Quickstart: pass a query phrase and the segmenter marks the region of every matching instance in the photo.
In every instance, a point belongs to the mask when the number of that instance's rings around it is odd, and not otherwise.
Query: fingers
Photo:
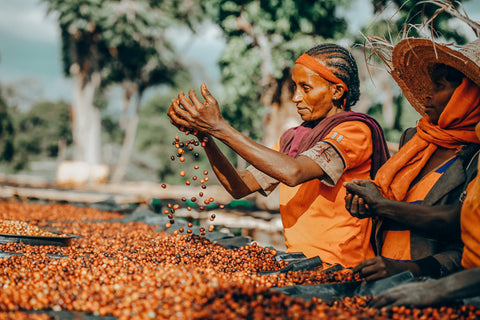
[[[365,277],[366,281],[370,282],[376,280],[383,278],[387,276],[387,274],[385,266],[381,257],[374,257],[376,258],[369,259],[364,261],[358,265],[353,269],[354,272],[358,272],[360,276]]]
[[[179,102],[180,101],[176,99],[172,99],[172,102],[170,107],[167,113],[171,120],[171,123],[178,127],[185,126],[183,127],[188,127],[188,123],[185,119],[188,115],[188,113],[180,107]]]
[[[392,307],[395,300],[390,295],[386,294],[383,294],[373,299],[368,305],[368,307],[380,309],[380,308],[384,307],[388,309]]]
[[[180,99],[172,99],[171,105],[169,110],[168,113],[169,117],[171,115],[176,115],[174,116],[180,117],[184,119],[188,116],[188,112],[184,110],[181,106],[180,101]]]
[[[185,96],[184,92],[180,92],[178,95],[179,106],[180,104],[186,112],[184,113],[190,113],[194,110],[194,106],[190,100]],[[189,91],[189,95],[191,94]],[[192,91],[191,89],[190,91]]]
[[[360,217],[365,217],[366,215],[366,209],[364,201],[364,199],[357,196],[357,200],[358,202],[357,206],[358,214]]]
[[[359,196],[355,194],[356,195],[353,195],[351,202],[351,207],[350,212],[353,216],[358,218],[359,216]]]
[[[345,201],[345,209],[346,207],[347,211],[350,211],[351,209],[351,204],[353,196],[353,194],[348,192],[347,191],[345,198],[344,197]]]
[[[365,203],[365,200],[357,195],[347,192],[346,196],[345,197],[345,207],[353,217],[360,218],[360,219],[370,217],[368,209],[368,207]]]
[[[351,183],[361,186],[365,186],[366,184],[366,183],[370,182],[370,181],[362,179],[353,179],[352,178]]]
[[[210,103],[217,103],[216,99],[213,97],[207,88],[206,84],[204,83],[202,83],[201,88],[200,87],[202,95],[207,102]]]
[[[351,193],[360,194],[364,191],[364,187],[356,183],[352,181],[353,182],[344,183],[345,188]]]
[[[371,265],[375,263],[375,258],[371,258],[363,261],[353,268],[353,272],[355,273],[359,272],[358,273],[365,267]]]
[[[192,89],[190,90],[189,91],[189,97],[193,103],[194,105],[195,106],[201,106],[202,104],[202,103],[198,98],[193,89]]]

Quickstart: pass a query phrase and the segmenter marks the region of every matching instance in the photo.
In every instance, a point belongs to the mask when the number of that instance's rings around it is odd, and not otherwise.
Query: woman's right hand
[[[369,305],[369,307],[376,308],[386,308],[388,309],[394,306],[406,306],[411,308],[418,307],[425,307],[437,304],[441,301],[441,294],[446,290],[438,290],[437,282],[439,281],[431,280],[430,281],[422,282],[409,283],[397,286],[383,292],[372,300]]]
[[[360,218],[358,219],[368,218],[372,216],[372,214],[369,209],[368,204],[365,203],[364,199],[355,194],[352,193],[347,190],[345,198],[345,207],[353,217]]]
[[[371,217],[375,215],[375,211],[374,209],[379,202],[385,199],[380,192],[377,186],[372,182],[368,180],[354,179],[350,182],[345,182],[344,187],[346,188],[345,205],[346,208],[352,216],[359,218],[366,218]]]
[[[167,114],[171,119],[172,124],[173,124],[179,128],[184,128],[191,131],[196,131],[204,133],[211,133],[219,128],[224,121],[221,114],[217,101],[209,92],[205,84],[201,84],[201,91],[202,95],[206,101],[201,102],[196,95],[193,89],[189,91],[189,97],[188,99],[182,91],[179,95],[177,99],[173,99]]]

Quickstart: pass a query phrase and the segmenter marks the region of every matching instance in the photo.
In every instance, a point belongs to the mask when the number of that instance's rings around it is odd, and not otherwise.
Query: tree
[[[102,6],[103,1],[93,0],[72,1],[44,0],[48,5],[48,13],[56,11],[61,32],[63,69],[66,76],[71,76],[73,81],[72,112],[72,130],[74,145],[74,159],[86,162],[91,165],[100,163],[100,156],[101,144],[98,138],[101,132],[100,121],[100,114],[98,108],[93,105],[94,96],[101,83],[102,77],[102,71],[108,59],[108,44],[102,35],[102,23],[110,16],[115,16],[111,6]]]
[[[233,123],[237,129],[254,139],[262,138],[263,145],[273,146],[283,131],[301,122],[291,99],[290,70],[299,55],[310,48],[327,40],[334,41],[345,35],[347,28],[346,21],[337,14],[337,9],[348,5],[349,1],[311,0],[298,1],[292,0],[242,0],[238,1],[216,0],[205,1],[203,7],[212,21],[220,26],[226,39],[226,46],[219,62],[222,77],[223,91],[217,96],[222,105],[222,112],[225,119]],[[257,205],[266,208],[274,208],[277,201],[272,197],[266,199],[257,199]],[[245,165],[241,158],[237,158],[237,166],[241,167]]]
[[[99,110],[93,103],[96,92],[102,87],[112,83],[121,82],[127,87],[126,96],[130,97],[133,92],[142,93],[149,86],[160,83],[171,83],[175,73],[174,68],[180,65],[164,37],[164,32],[169,20],[159,5],[163,1],[133,0],[114,1],[90,0],[69,1],[53,0],[42,0],[48,4],[48,13],[57,12],[62,39],[62,57],[65,74],[73,78],[72,128],[76,160],[84,161],[91,165],[100,163],[101,135],[101,122]],[[126,140],[132,139],[135,134],[136,122],[133,118],[130,131],[127,131]],[[125,141],[126,146],[132,144]],[[138,102],[134,109],[138,109]]]
[[[269,0],[239,1],[211,0],[206,3],[205,8],[214,22],[219,24],[225,35],[227,43],[220,62],[223,84],[225,88],[222,98],[224,115],[227,120],[233,121],[239,130],[258,138],[265,127],[263,140],[266,145],[273,145],[281,132],[299,120],[290,99],[290,70],[296,58],[304,51],[326,39],[337,39],[345,33],[347,25],[344,19],[337,14],[337,8],[346,5],[348,1],[319,1]]]
[[[376,35],[380,36],[385,34],[389,31],[392,35],[401,36],[407,35],[413,37],[426,36],[420,32],[422,25],[428,22],[428,30],[434,38],[442,38],[447,41],[453,41],[460,45],[466,44],[467,38],[447,23],[452,18],[452,14],[445,8],[450,7],[455,10],[462,9],[462,4],[471,0],[436,0],[432,1],[392,0],[372,0],[375,14],[379,15],[389,7],[395,14],[375,23]]]
[[[173,22],[173,18],[166,15],[168,7],[165,3],[160,2],[154,7],[150,6],[148,2],[135,2],[135,15],[130,12],[132,8],[123,8],[123,12],[118,14],[123,18],[112,20],[110,25],[105,25],[109,33],[110,52],[112,57],[105,83],[120,83],[124,93],[124,102],[122,122],[125,129],[123,144],[118,162],[111,178],[111,182],[118,182],[123,179],[134,145],[138,123],[138,114],[144,92],[152,86],[163,84],[172,86],[181,81],[188,80],[188,74],[182,65],[173,47],[167,39],[165,33]],[[137,33],[142,34],[143,40],[139,41],[135,40],[135,32],[132,37],[132,27],[137,29]]]
[[[25,152],[30,157],[44,157],[48,158],[57,157],[59,152],[59,142],[64,141],[62,144],[67,144],[72,142],[69,105],[63,101],[53,102],[45,101],[34,104],[30,110],[21,112],[15,114],[15,118],[16,134],[15,139],[17,148],[19,152]]]
[[[14,134],[15,132],[11,115],[10,116],[9,108],[2,94],[2,90],[0,90],[0,138],[1,136],[0,145],[0,162],[4,162],[8,163],[13,159],[14,155]]]

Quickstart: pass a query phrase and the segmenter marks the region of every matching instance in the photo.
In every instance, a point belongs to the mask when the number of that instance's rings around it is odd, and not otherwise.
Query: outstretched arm
[[[346,198],[346,206],[352,215],[359,217],[366,216],[377,216],[395,221],[406,225],[412,228],[425,232],[437,234],[460,234],[460,215],[461,205],[433,206],[409,203],[408,202],[391,200],[384,198],[374,183],[367,180],[354,179],[350,182],[345,184],[348,193],[354,195]],[[366,204],[367,208],[363,208],[362,204]]]
[[[314,178],[319,178],[324,174],[321,168],[310,158],[303,156],[293,158],[271,149],[255,142],[239,132],[229,125],[222,117],[217,102],[207,89],[206,85],[202,83],[201,90],[205,102],[200,101],[193,90],[189,90],[189,99],[182,93],[179,94],[178,99],[174,99],[168,113],[173,123],[178,127],[182,126],[206,135],[210,135],[215,137],[227,145],[248,162],[253,165],[259,170],[285,184],[290,186],[294,186]],[[218,170],[224,169],[224,165],[217,165]]]
[[[443,303],[457,299],[461,299],[480,295],[480,267],[472,269],[465,270],[437,280],[422,282],[411,283],[398,286],[383,292],[371,302],[370,306],[376,308],[386,307],[388,308],[397,305],[403,305],[411,307],[424,307]]]
[[[207,137],[207,142],[206,140],[204,149],[214,172],[221,183],[224,187],[234,198],[238,199],[261,189],[261,187],[250,172],[246,170],[242,171],[236,169],[220,150],[212,137]]]

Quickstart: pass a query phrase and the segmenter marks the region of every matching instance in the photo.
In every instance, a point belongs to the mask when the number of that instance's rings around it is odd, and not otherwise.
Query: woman
[[[480,162],[477,161],[477,174],[476,178],[468,185],[466,196],[461,209],[461,221],[462,239],[465,245],[462,258],[462,265],[466,270],[461,271],[444,278],[423,282],[418,282],[401,285],[388,290],[379,295],[376,299],[372,301],[371,306],[376,308],[387,307],[391,307],[395,305],[404,305],[412,307],[423,307],[442,304],[456,300],[474,297],[480,297],[480,183],[480,177],[478,174],[478,169],[480,169]],[[476,127],[476,134],[480,140],[480,121]]]
[[[378,256],[361,263],[353,269],[371,281],[409,269],[414,275],[439,277],[461,269],[462,244],[460,240],[460,223],[461,195],[476,172],[474,162],[480,142],[473,129],[480,119],[480,71],[478,63],[478,40],[458,51],[425,39],[405,39],[394,47],[392,55],[393,75],[410,103],[423,115],[413,133],[409,129],[401,140],[409,140],[400,149],[378,172],[373,183],[365,180],[355,180],[345,185],[348,190],[345,207],[356,217],[376,217],[378,223],[375,229],[375,240]]]
[[[348,181],[354,177],[371,177],[388,157],[385,139],[381,129],[375,120],[363,114],[347,111],[358,101],[359,95],[358,71],[354,58],[348,50],[335,44],[323,44],[311,49],[298,58],[292,70],[292,79],[295,87],[292,99],[303,122],[300,126],[287,130],[272,150],[249,139],[230,126],[221,116],[218,105],[203,83],[200,89],[206,102],[200,102],[192,89],[189,93],[189,101],[182,92],[173,101],[168,113],[174,125],[187,128],[209,138],[204,148],[215,173],[228,192],[237,199],[257,191],[267,194],[280,184],[280,209],[286,242],[287,252],[302,252],[308,257],[318,256],[326,262],[352,266],[374,254],[370,245],[371,221],[352,218],[344,208],[343,201],[345,190],[341,187],[343,181]],[[211,136],[226,144],[252,165],[244,171],[237,171],[220,151]]]

